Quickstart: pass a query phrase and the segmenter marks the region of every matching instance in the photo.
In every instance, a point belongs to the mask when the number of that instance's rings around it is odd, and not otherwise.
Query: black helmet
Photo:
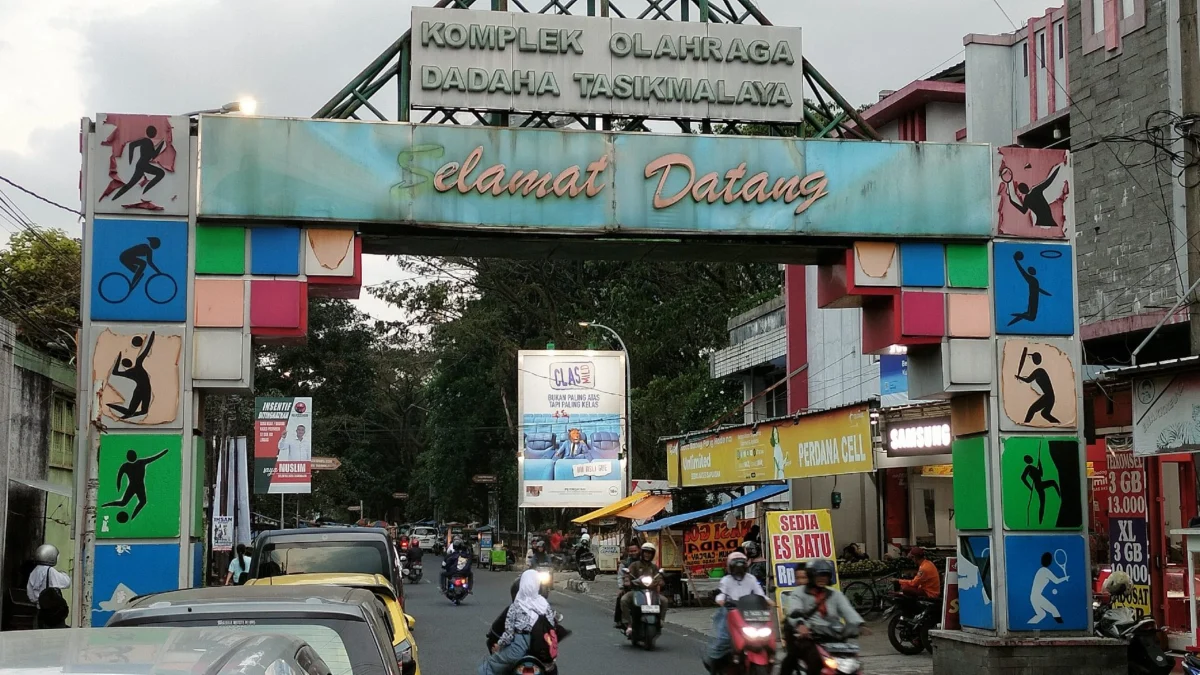
[[[818,558],[809,561],[806,566],[810,584],[814,584],[818,575],[824,574],[829,576],[831,583],[836,575],[836,569],[833,563],[829,559]]]

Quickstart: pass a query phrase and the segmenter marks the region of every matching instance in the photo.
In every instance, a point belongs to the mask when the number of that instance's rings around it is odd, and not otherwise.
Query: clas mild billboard
[[[624,352],[615,351],[549,351],[519,351],[518,356],[518,384],[520,431],[519,466],[520,484],[519,506],[524,507],[603,507],[625,496],[624,465],[626,393]]]

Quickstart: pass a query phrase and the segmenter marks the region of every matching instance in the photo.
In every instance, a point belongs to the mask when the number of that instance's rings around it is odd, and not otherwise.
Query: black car
[[[322,527],[277,530],[263,532],[255,539],[250,566],[250,578],[261,578],[291,574],[346,573],[378,574],[388,578],[397,593],[397,598],[403,605],[403,585],[397,549],[388,531],[382,528],[346,527]]]

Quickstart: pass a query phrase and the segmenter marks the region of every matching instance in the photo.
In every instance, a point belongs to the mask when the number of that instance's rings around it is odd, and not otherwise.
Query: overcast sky
[[[0,0],[0,174],[68,206],[78,207],[79,119],[99,112],[178,113],[218,106],[247,94],[259,100],[259,114],[276,116],[309,116],[408,28],[410,7],[433,4],[433,0],[323,0]],[[964,34],[1012,32],[1011,19],[1021,25],[1055,3],[1040,0],[758,0],[757,4],[776,25],[802,26],[804,55],[855,105],[875,100],[880,89],[893,89],[961,60]],[[74,217],[0,185],[36,223],[78,234],[79,225]],[[371,257],[364,266],[366,284],[389,279],[394,268],[386,259]],[[628,14],[645,6],[645,0],[612,0]],[[383,308],[379,303],[364,299],[362,308],[377,315]],[[14,227],[0,218],[0,242],[6,239]],[[526,6],[541,6],[546,0],[526,0]],[[394,115],[394,97],[386,110]]]

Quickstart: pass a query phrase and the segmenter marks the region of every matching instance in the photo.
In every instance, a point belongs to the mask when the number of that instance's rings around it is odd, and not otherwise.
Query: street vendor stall
[[[693,601],[703,598],[715,590],[719,581],[719,576],[711,576],[713,570],[723,569],[725,556],[739,545],[753,524],[752,520],[740,520],[731,528],[724,523],[703,523],[684,531],[683,571],[681,576],[682,594],[684,601]],[[673,516],[635,527],[635,531],[646,533],[662,531],[672,527],[694,522],[768,499],[787,491],[787,485],[768,485],[725,503],[712,507]]]

